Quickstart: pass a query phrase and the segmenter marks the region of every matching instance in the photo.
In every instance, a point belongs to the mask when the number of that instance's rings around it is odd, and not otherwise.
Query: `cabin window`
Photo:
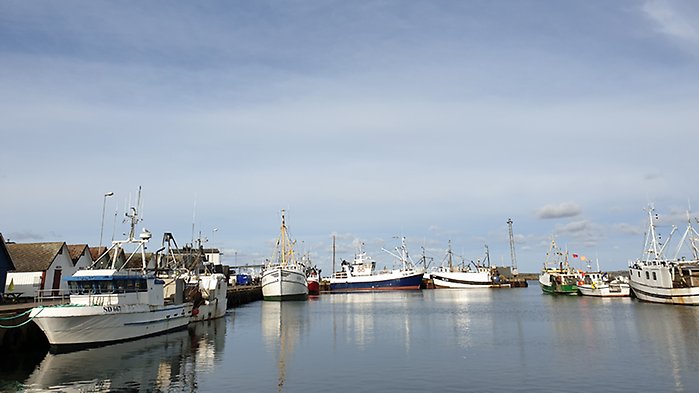
[[[145,279],[140,279],[136,281],[136,290],[140,292],[147,291],[147,283]]]
[[[653,280],[657,280],[656,272],[654,272],[652,273],[653,277]]]
[[[640,272],[639,270],[637,273],[637,274],[639,278],[641,277]]]
[[[121,293],[125,292],[126,287],[125,280],[115,280],[115,285],[114,292]]]
[[[650,279],[650,276],[648,271],[645,272],[646,278],[646,279]]]
[[[98,282],[99,286],[99,291],[102,293],[109,293],[113,291],[113,286],[111,281],[104,280]]]

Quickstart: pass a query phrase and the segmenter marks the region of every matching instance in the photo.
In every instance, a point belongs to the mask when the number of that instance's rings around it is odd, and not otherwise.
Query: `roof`
[[[0,235],[0,258],[5,257],[9,266],[8,265],[8,270],[15,270],[15,266],[13,263],[12,258],[8,251],[6,247],[4,238],[1,232]]]
[[[46,271],[57,256],[65,244],[64,242],[48,242],[44,243],[33,243],[11,244],[6,245],[17,272],[27,272]]]
[[[121,268],[128,269],[142,269],[143,265],[142,256],[140,252],[136,253],[125,253],[126,259],[132,258]],[[146,252],[145,255],[146,261],[146,265],[153,257],[153,252]]]
[[[108,247],[102,246],[100,247],[89,247],[90,255],[93,261],[96,261],[100,256],[106,252],[107,248]]]
[[[87,244],[75,244],[73,245],[67,245],[71,260],[72,260],[73,264],[76,264],[78,260],[83,254],[85,249],[88,248]]]

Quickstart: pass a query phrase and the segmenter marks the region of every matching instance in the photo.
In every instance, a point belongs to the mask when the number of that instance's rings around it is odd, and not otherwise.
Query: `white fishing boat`
[[[191,302],[193,307],[190,322],[204,321],[222,317],[226,314],[227,306],[227,280],[224,274],[213,272],[213,265],[207,262],[201,239],[197,241],[197,246],[188,245],[180,249],[171,233],[165,233],[163,240],[163,247],[156,252],[157,276],[169,282],[174,281],[173,285],[166,286],[166,290],[174,290],[177,285],[177,281],[181,281],[185,286],[184,293],[186,302]],[[165,249],[164,255],[158,254]]]
[[[474,263],[464,266],[457,266],[453,264],[453,254],[451,248],[451,241],[449,245],[444,263],[430,274],[433,284],[435,288],[450,288],[454,289],[473,288],[497,288],[510,286],[503,277],[500,276],[496,268],[491,266],[489,260],[489,252],[486,245],[486,255],[483,262]]]
[[[308,297],[308,285],[306,275],[306,268],[301,262],[297,260],[293,247],[294,244],[289,237],[285,221],[285,213],[282,209],[282,221],[280,235],[276,243],[273,259],[267,264],[263,268],[261,280],[262,291],[264,300],[280,301],[289,300],[306,300]]]
[[[657,214],[653,214],[654,210],[651,206],[648,210],[649,227],[646,235],[644,251],[642,258],[634,262],[629,269],[631,290],[639,300],[650,302],[683,305],[699,305],[699,250],[698,245],[699,235],[692,225],[692,220],[688,214],[688,224],[683,236],[676,250],[674,257],[670,258],[665,257],[665,250],[676,230],[674,226],[667,240],[662,245],[656,230],[655,221],[659,219]],[[679,256],[685,245],[689,248],[690,256]]]
[[[183,328],[188,325],[192,310],[192,304],[182,301],[183,297],[181,293],[174,293],[171,298],[165,298],[165,281],[148,272],[145,245],[152,236],[146,229],[136,238],[134,229],[139,221],[137,208],[131,208],[130,214],[126,214],[131,220],[131,229],[127,240],[113,242],[112,247],[88,269],[79,271],[67,279],[70,290],[70,304],[57,306],[39,306],[32,309],[29,316],[45,334],[52,348],[56,350],[72,347],[91,346],[129,340]],[[125,246],[136,247],[135,251],[120,265],[118,255],[125,255],[123,251]],[[138,269],[126,268],[133,262],[138,262],[139,256],[141,265]],[[112,255],[107,266],[95,266]]]
[[[583,281],[577,285],[579,293],[584,296],[603,297],[626,297],[630,296],[630,286],[626,277],[617,277],[610,280],[607,273],[597,272],[586,272]]]
[[[597,271],[590,271],[591,267],[588,260],[587,271],[582,273],[583,279],[578,284],[578,290],[580,294],[584,296],[603,297],[626,297],[630,296],[630,287],[628,283],[628,278],[623,276],[618,276],[612,279],[609,274],[605,272],[601,272],[599,265],[599,261],[597,259]]]
[[[425,271],[424,268],[416,267],[408,255],[407,247],[403,236],[397,254],[383,249],[398,260],[399,266],[393,269],[384,269],[376,272],[376,262],[362,250],[361,244],[352,262],[342,261],[340,272],[335,272],[329,280],[330,291],[336,292],[403,290],[415,290],[420,289]]]

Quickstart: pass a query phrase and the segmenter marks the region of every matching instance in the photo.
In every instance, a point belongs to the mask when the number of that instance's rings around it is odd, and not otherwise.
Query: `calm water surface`
[[[491,290],[431,290],[406,292],[322,295],[306,302],[258,302],[233,310],[223,319],[186,331],[100,348],[64,354],[42,354],[23,370],[0,371],[0,390],[7,391],[161,391],[348,392],[409,391],[479,392],[512,391],[573,392],[589,391],[624,392],[696,391],[699,384],[699,308],[646,304],[630,299],[602,299],[546,296],[535,284],[528,288]]]

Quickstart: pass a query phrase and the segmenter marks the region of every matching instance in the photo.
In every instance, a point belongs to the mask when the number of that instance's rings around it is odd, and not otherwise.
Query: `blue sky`
[[[380,249],[397,246],[396,236],[405,236],[414,257],[422,248],[439,263],[450,238],[456,253],[470,261],[482,256],[487,243],[494,264],[510,263],[506,219],[513,218],[520,271],[538,271],[552,235],[572,252],[598,259],[603,268],[620,269],[642,254],[645,207],[652,202],[664,219],[660,231],[667,233],[671,224],[682,227],[688,203],[699,204],[696,154],[699,143],[699,5],[692,1],[246,1],[198,2],[0,1],[0,232],[16,242],[51,241],[98,244],[104,192],[116,193],[106,203],[105,239],[111,239],[117,212],[117,237],[121,237],[124,205],[143,186],[145,226],[155,234],[154,250],[163,231],[172,231],[179,243],[191,241],[193,213],[196,230],[225,252],[226,263],[258,262],[271,255],[281,209],[287,209],[290,232],[326,273],[331,271],[331,235],[337,235],[338,258],[350,258],[359,242],[383,265],[391,265],[390,257]]]

